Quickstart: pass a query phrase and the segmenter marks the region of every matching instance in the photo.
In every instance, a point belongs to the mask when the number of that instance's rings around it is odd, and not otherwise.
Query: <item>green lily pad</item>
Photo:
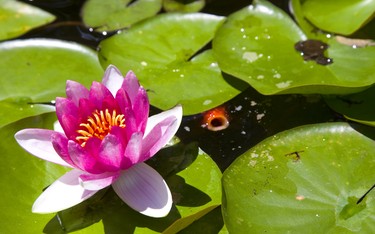
[[[307,36],[312,39],[315,35],[316,37],[316,28],[305,18],[304,13],[302,9],[301,1],[299,0],[290,0],[289,7],[292,14],[295,20],[298,24],[301,29],[305,34]]]
[[[0,144],[2,162],[0,165],[0,182],[2,189],[2,193],[0,201],[0,220],[7,220],[2,223],[1,232],[6,233],[42,233],[44,227],[54,214],[39,215],[31,212],[32,205],[36,199],[42,192],[45,187],[49,185],[67,171],[67,168],[44,161],[32,156],[21,148],[16,142],[13,135],[19,130],[25,128],[52,128],[56,118],[54,114],[48,114],[29,118],[8,125],[0,129],[0,135],[1,139]],[[77,233],[104,233],[96,224],[87,229]]]
[[[184,229],[186,234],[186,229],[188,229],[192,226],[189,225],[191,225],[198,220],[202,220],[202,218],[213,210],[219,207],[219,205],[216,205],[209,207],[192,215],[179,219],[175,222],[169,227],[165,230],[164,229],[163,234],[173,234],[181,232],[181,233],[185,232],[183,231]],[[209,224],[205,226],[206,230],[210,223]]]
[[[43,105],[36,105],[32,103],[45,102],[49,102],[57,96],[65,96],[65,86],[68,79],[80,82],[88,86],[95,80],[100,81],[103,75],[103,70],[98,61],[96,53],[90,49],[77,44],[58,40],[46,39],[30,39],[26,40],[18,40],[0,43],[0,56],[3,58],[0,64],[0,108],[7,111],[2,111],[0,115],[0,127],[23,118],[47,112],[53,111],[53,108]]]
[[[180,234],[199,233],[203,232],[209,234],[226,233],[224,232],[219,232],[222,231],[224,227],[221,211],[221,206],[214,206],[206,209],[201,212],[196,213],[195,215],[197,219],[192,223],[185,219],[180,219],[181,222],[176,222],[171,226],[162,233],[164,234],[173,234],[178,233]],[[186,224],[190,224],[186,227],[185,226]]]
[[[263,141],[241,156],[223,173],[223,213],[226,226],[230,233],[306,233],[306,229],[310,233],[373,233],[375,229],[373,221],[375,217],[375,201],[374,193],[370,192],[361,202],[360,198],[375,184],[375,142],[356,131],[346,123],[327,123],[303,126],[277,134]]]
[[[302,9],[305,16],[310,22],[319,28],[323,30],[328,32],[332,32],[340,34],[349,35],[356,31],[368,21],[372,18],[375,12],[375,1],[359,0],[342,0],[338,1],[334,0],[305,0],[302,5]]]
[[[344,115],[348,119],[369,125],[374,126],[375,118],[375,110],[373,101],[375,98],[375,86],[362,92],[357,93],[348,95],[340,96],[326,96],[325,99],[326,103],[335,111],[339,113]]]
[[[127,0],[109,0],[105,1],[99,0],[87,0],[82,9],[82,17],[84,24],[95,29],[97,31],[111,31],[128,27],[140,21],[153,16],[157,14],[160,10],[162,6],[162,0],[139,0],[135,1]]]
[[[181,187],[181,183],[176,183],[179,179],[174,176],[167,177],[167,182],[173,192],[174,200],[180,215],[183,217],[189,216],[209,207],[216,206],[221,204],[221,178],[222,174],[215,163],[207,154],[202,151],[199,151],[197,159],[187,168],[176,174],[178,176],[184,179],[185,183],[189,185],[194,186],[194,190],[185,189]],[[199,190],[208,196],[209,200],[200,204],[198,200],[199,196],[194,196],[194,192]]]
[[[333,38],[325,40],[329,47],[324,56],[333,59],[333,64],[322,65],[313,60],[304,61],[303,57],[295,48],[296,43],[307,39],[303,32],[299,29],[288,15],[268,2],[257,0],[253,5],[243,9],[229,16],[227,21],[218,31],[213,41],[213,51],[221,69],[226,72],[247,82],[256,89],[263,94],[290,93],[351,93],[360,91],[375,83],[375,47],[354,48],[339,43]]]
[[[136,25],[128,30],[104,40],[100,44],[99,58],[104,68],[110,64],[115,64],[123,73],[133,69],[143,86],[147,89],[151,104],[161,109],[167,109],[179,103],[183,105],[185,115],[198,113],[219,105],[237,95],[239,91],[232,86],[224,79],[210,50],[198,53],[213,37],[216,30],[223,21],[223,17],[199,13],[184,14],[171,13],[158,16]]]
[[[12,0],[0,0],[0,29],[0,40],[10,39],[21,35],[29,31],[34,28],[47,24],[55,20],[55,16],[47,12],[40,9],[24,3],[18,1]]]
[[[173,12],[197,12],[201,10],[205,5],[205,0],[182,0],[184,1],[178,0],[164,0],[163,3],[163,7],[166,11]]]

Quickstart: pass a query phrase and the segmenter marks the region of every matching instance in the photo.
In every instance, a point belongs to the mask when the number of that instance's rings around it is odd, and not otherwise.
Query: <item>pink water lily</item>
[[[66,92],[67,98],[56,98],[56,113],[62,130],[30,129],[25,129],[16,133],[15,137],[18,143],[31,154],[48,161],[72,168],[72,169],[52,184],[38,197],[33,206],[32,211],[36,213],[53,213],[71,207],[91,197],[99,190],[111,185],[120,198],[137,212],[153,217],[163,217],[169,213],[172,203],[171,193],[164,179],[152,168],[144,163],[171,140],[179,127],[182,116],[182,107],[178,106],[156,115],[149,117],[149,102],[146,91],[139,83],[134,73],[129,72],[124,78],[115,66],[109,66],[105,73],[102,83],[94,82],[89,90],[79,83],[72,81],[67,81]]]

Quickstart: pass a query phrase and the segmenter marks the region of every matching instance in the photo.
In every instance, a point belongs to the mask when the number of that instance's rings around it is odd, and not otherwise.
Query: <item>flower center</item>
[[[101,140],[108,134],[113,126],[117,126],[125,129],[125,116],[122,114],[117,114],[115,109],[111,114],[107,108],[105,111],[101,110],[101,111],[96,110],[92,115],[88,118],[86,123],[81,123],[80,126],[82,128],[76,131],[80,135],[75,138],[83,148],[86,144],[87,140],[93,137],[99,138]]]

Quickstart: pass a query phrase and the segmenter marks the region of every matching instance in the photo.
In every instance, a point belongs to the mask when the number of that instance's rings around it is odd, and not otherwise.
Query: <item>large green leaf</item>
[[[373,233],[375,229],[375,201],[373,192],[368,194],[362,201],[356,204],[375,182],[375,142],[356,131],[346,123],[327,123],[300,127],[280,133],[263,141],[241,156],[223,173],[223,203],[224,221],[230,233]]]
[[[80,82],[88,86],[94,80],[100,81],[103,74],[103,70],[98,61],[96,53],[89,49],[78,44],[49,39],[30,39],[26,40],[18,40],[0,43],[0,56],[3,58],[0,64],[0,107],[3,111],[0,114],[0,127],[25,117],[39,114],[54,110],[50,107],[41,105],[34,105],[31,103],[40,102],[49,102],[57,96],[65,96],[65,84],[68,79]]]
[[[83,21],[87,26],[92,27],[99,31],[110,31],[124,28],[130,26],[135,23],[155,15],[160,11],[162,4],[162,0],[138,0],[131,3],[130,4],[131,0],[108,0],[104,1],[100,0],[89,0],[85,2],[82,11],[82,17]]]
[[[0,36],[0,40],[10,39],[21,35],[36,27],[38,27],[51,22],[56,18],[53,15],[40,9],[24,3],[13,0],[0,0]]]
[[[2,220],[1,233],[23,233],[28,234],[41,233],[48,221],[53,215],[48,215],[32,214],[31,208],[34,201],[42,192],[44,188],[48,186],[67,171],[67,168],[44,161],[32,156],[21,148],[16,142],[13,135],[19,130],[23,128],[52,128],[53,123],[56,119],[55,114],[49,114],[25,119],[6,126],[0,129],[0,136],[2,140],[0,142],[1,158],[0,171],[0,183],[2,190],[0,201],[0,219]],[[102,233],[100,226],[95,225],[86,230],[79,233]]]
[[[302,9],[305,16],[310,22],[319,28],[325,31],[348,35],[352,34],[368,21],[368,20],[372,18],[375,12],[375,1],[371,0],[342,0],[338,1],[334,0],[305,0],[302,5]]]
[[[354,48],[339,43],[333,38],[325,40],[329,47],[324,56],[333,59],[333,64],[322,65],[313,60],[305,61],[303,57],[295,48],[295,43],[308,39],[288,15],[268,2],[261,0],[255,0],[254,4],[229,16],[227,21],[218,31],[213,41],[214,54],[222,70],[247,82],[261,93],[265,94],[288,93],[348,93],[362,90],[375,82],[375,47],[368,47]]]
[[[231,86],[223,77],[210,50],[194,55],[212,39],[216,30],[223,21],[222,17],[200,13],[184,14],[171,13],[158,16],[134,26],[130,29],[101,42],[99,56],[101,62],[104,67],[112,63],[124,71],[133,70],[143,86],[147,88],[151,104],[162,109],[167,109],[179,103],[183,105],[185,114],[195,114],[216,106],[234,97],[239,91]]]

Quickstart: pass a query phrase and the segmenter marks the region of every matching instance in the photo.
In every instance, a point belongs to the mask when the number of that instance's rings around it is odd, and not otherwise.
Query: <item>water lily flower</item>
[[[172,203],[171,193],[166,183],[159,173],[143,162],[151,157],[169,142],[178,129],[182,118],[182,107],[178,106],[153,116],[149,117],[149,102],[146,91],[139,83],[134,73],[130,71],[124,78],[117,68],[111,65],[107,68],[102,83],[94,82],[89,90],[79,83],[67,80],[66,91],[67,98],[56,98],[56,114],[62,130],[32,129],[25,129],[16,133],[15,137],[18,143],[27,151],[35,156],[48,161],[72,168],[72,169],[49,186],[37,199],[32,208],[33,213],[51,213],[69,208],[91,197],[98,191],[111,185],[119,197],[133,209],[145,215],[153,217],[163,217],[169,213]]]

